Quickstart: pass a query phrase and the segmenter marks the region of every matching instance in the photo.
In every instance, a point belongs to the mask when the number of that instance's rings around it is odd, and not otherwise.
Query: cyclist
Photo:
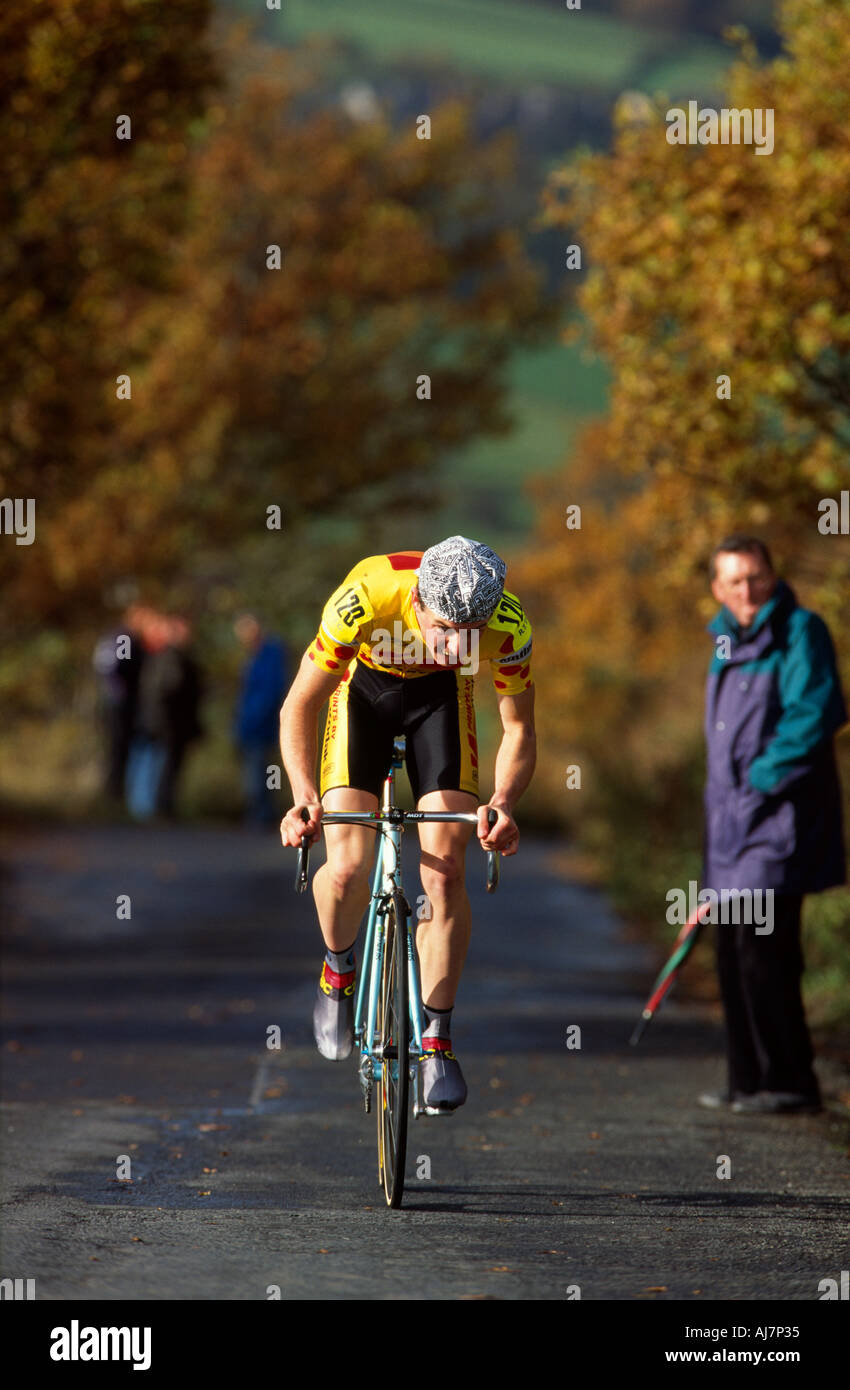
[[[302,834],[312,843],[320,837],[323,808],[330,812],[378,810],[382,783],[390,767],[394,735],[406,735],[406,764],[417,810],[478,812],[477,836],[485,848],[513,855],[520,839],[512,810],[531,778],[535,765],[534,690],[530,669],[531,627],[517,598],[503,589],[507,566],[483,543],[455,535],[425,550],[371,556],[356,564],[325,605],[318,633],[306,652],[281,712],[281,751],[295,803],[281,822],[282,844],[298,847]],[[468,824],[432,823],[420,825],[420,875],[428,906],[416,928],[424,1012],[422,1079],[424,1104],[449,1111],[464,1103],[468,1090],[451,1045],[451,1015],[470,937],[470,908],[464,883],[464,855],[474,827]],[[370,896],[374,833],[357,825],[326,827],[327,861],[313,877],[313,890],[326,949],[313,1016],[314,1035],[321,1055],[337,1061],[352,1052],[356,935]],[[487,806],[478,806],[478,760],[473,693],[474,671],[481,660],[489,660],[503,731],[495,765],[495,790],[488,804],[499,812],[496,823],[488,829]],[[328,698],[330,702],[322,750],[320,788],[315,784],[318,716]]]

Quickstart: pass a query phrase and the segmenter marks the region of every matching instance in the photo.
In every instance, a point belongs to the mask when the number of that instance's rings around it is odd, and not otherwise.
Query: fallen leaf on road
[[[659,1292],[668,1291],[668,1286],[647,1286],[643,1291],[652,1292]]]
[[[225,1124],[213,1123],[203,1123],[198,1125],[199,1132],[207,1132],[227,1130],[231,1127]]]
[[[489,1268],[490,1272],[509,1272],[509,1266],[494,1266]]]
[[[196,1194],[203,1197],[207,1196],[212,1194],[210,1190],[205,1191],[201,1190]]]

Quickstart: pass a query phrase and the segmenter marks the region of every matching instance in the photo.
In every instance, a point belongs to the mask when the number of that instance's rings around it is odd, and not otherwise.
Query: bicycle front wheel
[[[402,894],[394,893],[387,909],[382,974],[378,1002],[377,1031],[380,1049],[381,1065],[377,1108],[379,1171],[388,1206],[395,1209],[401,1206],[404,1183],[409,1093],[409,1029],[407,939],[407,910]]]

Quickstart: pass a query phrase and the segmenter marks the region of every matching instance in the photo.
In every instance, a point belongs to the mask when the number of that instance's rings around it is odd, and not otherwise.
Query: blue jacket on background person
[[[235,717],[235,733],[238,743],[244,747],[260,745],[264,748],[277,742],[279,731],[279,713],[288,685],[287,661],[282,643],[278,639],[266,637],[243,669],[241,689]]]
[[[708,628],[716,637],[727,636],[731,645],[728,657],[716,646],[707,682],[705,727],[708,767],[705,796],[704,886],[716,889],[768,889],[791,894],[816,892],[846,882],[840,789],[832,737],[848,720],[830,634],[821,617],[799,606],[791,588],[781,579],[745,634],[724,606]]]

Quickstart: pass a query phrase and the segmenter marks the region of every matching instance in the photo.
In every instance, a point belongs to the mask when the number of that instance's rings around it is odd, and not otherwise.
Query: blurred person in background
[[[829,629],[819,616],[799,606],[791,587],[776,575],[767,546],[754,536],[732,535],[720,543],[711,559],[711,593],[723,607],[709,626],[717,644],[708,675],[705,723],[708,763],[705,803],[704,884],[714,890],[772,890],[772,915],[762,919],[772,930],[756,934],[754,922],[719,921],[717,942],[718,966],[727,1037],[728,1083],[725,1092],[702,1094],[698,1102],[711,1109],[729,1106],[737,1113],[803,1113],[820,1109],[820,1095],[801,995],[803,960],[800,935],[803,896],[846,882],[840,789],[832,737],[848,720]]]
[[[289,685],[289,664],[283,642],[267,633],[255,615],[245,612],[234,622],[234,633],[248,655],[242,671],[241,688],[234,719],[234,736],[242,756],[245,799],[245,820],[249,825],[276,825],[279,818],[267,781],[267,766],[278,761],[276,748],[279,732],[280,708]]]
[[[153,608],[146,608],[141,615],[140,633],[142,652],[126,778],[127,807],[133,819],[148,820],[155,814],[159,784],[164,760],[164,749],[160,740],[161,718],[159,686],[160,660],[169,640],[169,623],[164,614]]]
[[[125,794],[125,778],[135,722],[139,683],[144,652],[142,632],[151,611],[144,605],[136,603],[129,606],[122,616],[120,629],[100,637],[95,648],[93,663],[98,679],[98,716],[104,739],[103,790],[112,803],[122,802]]]
[[[200,713],[203,685],[200,668],[191,651],[192,629],[188,619],[181,615],[171,615],[166,619],[167,641],[158,658],[155,699],[158,703],[158,738],[164,754],[157,788],[156,811],[162,817],[173,818],[179,778],[188,747],[203,735]]]
[[[135,819],[148,820],[157,815],[169,818],[174,817],[177,786],[187,747],[202,734],[199,716],[201,677],[198,665],[188,649],[191,638],[191,627],[186,617],[148,610],[142,633],[144,655],[139,682],[135,724],[128,770],[128,806]]]

